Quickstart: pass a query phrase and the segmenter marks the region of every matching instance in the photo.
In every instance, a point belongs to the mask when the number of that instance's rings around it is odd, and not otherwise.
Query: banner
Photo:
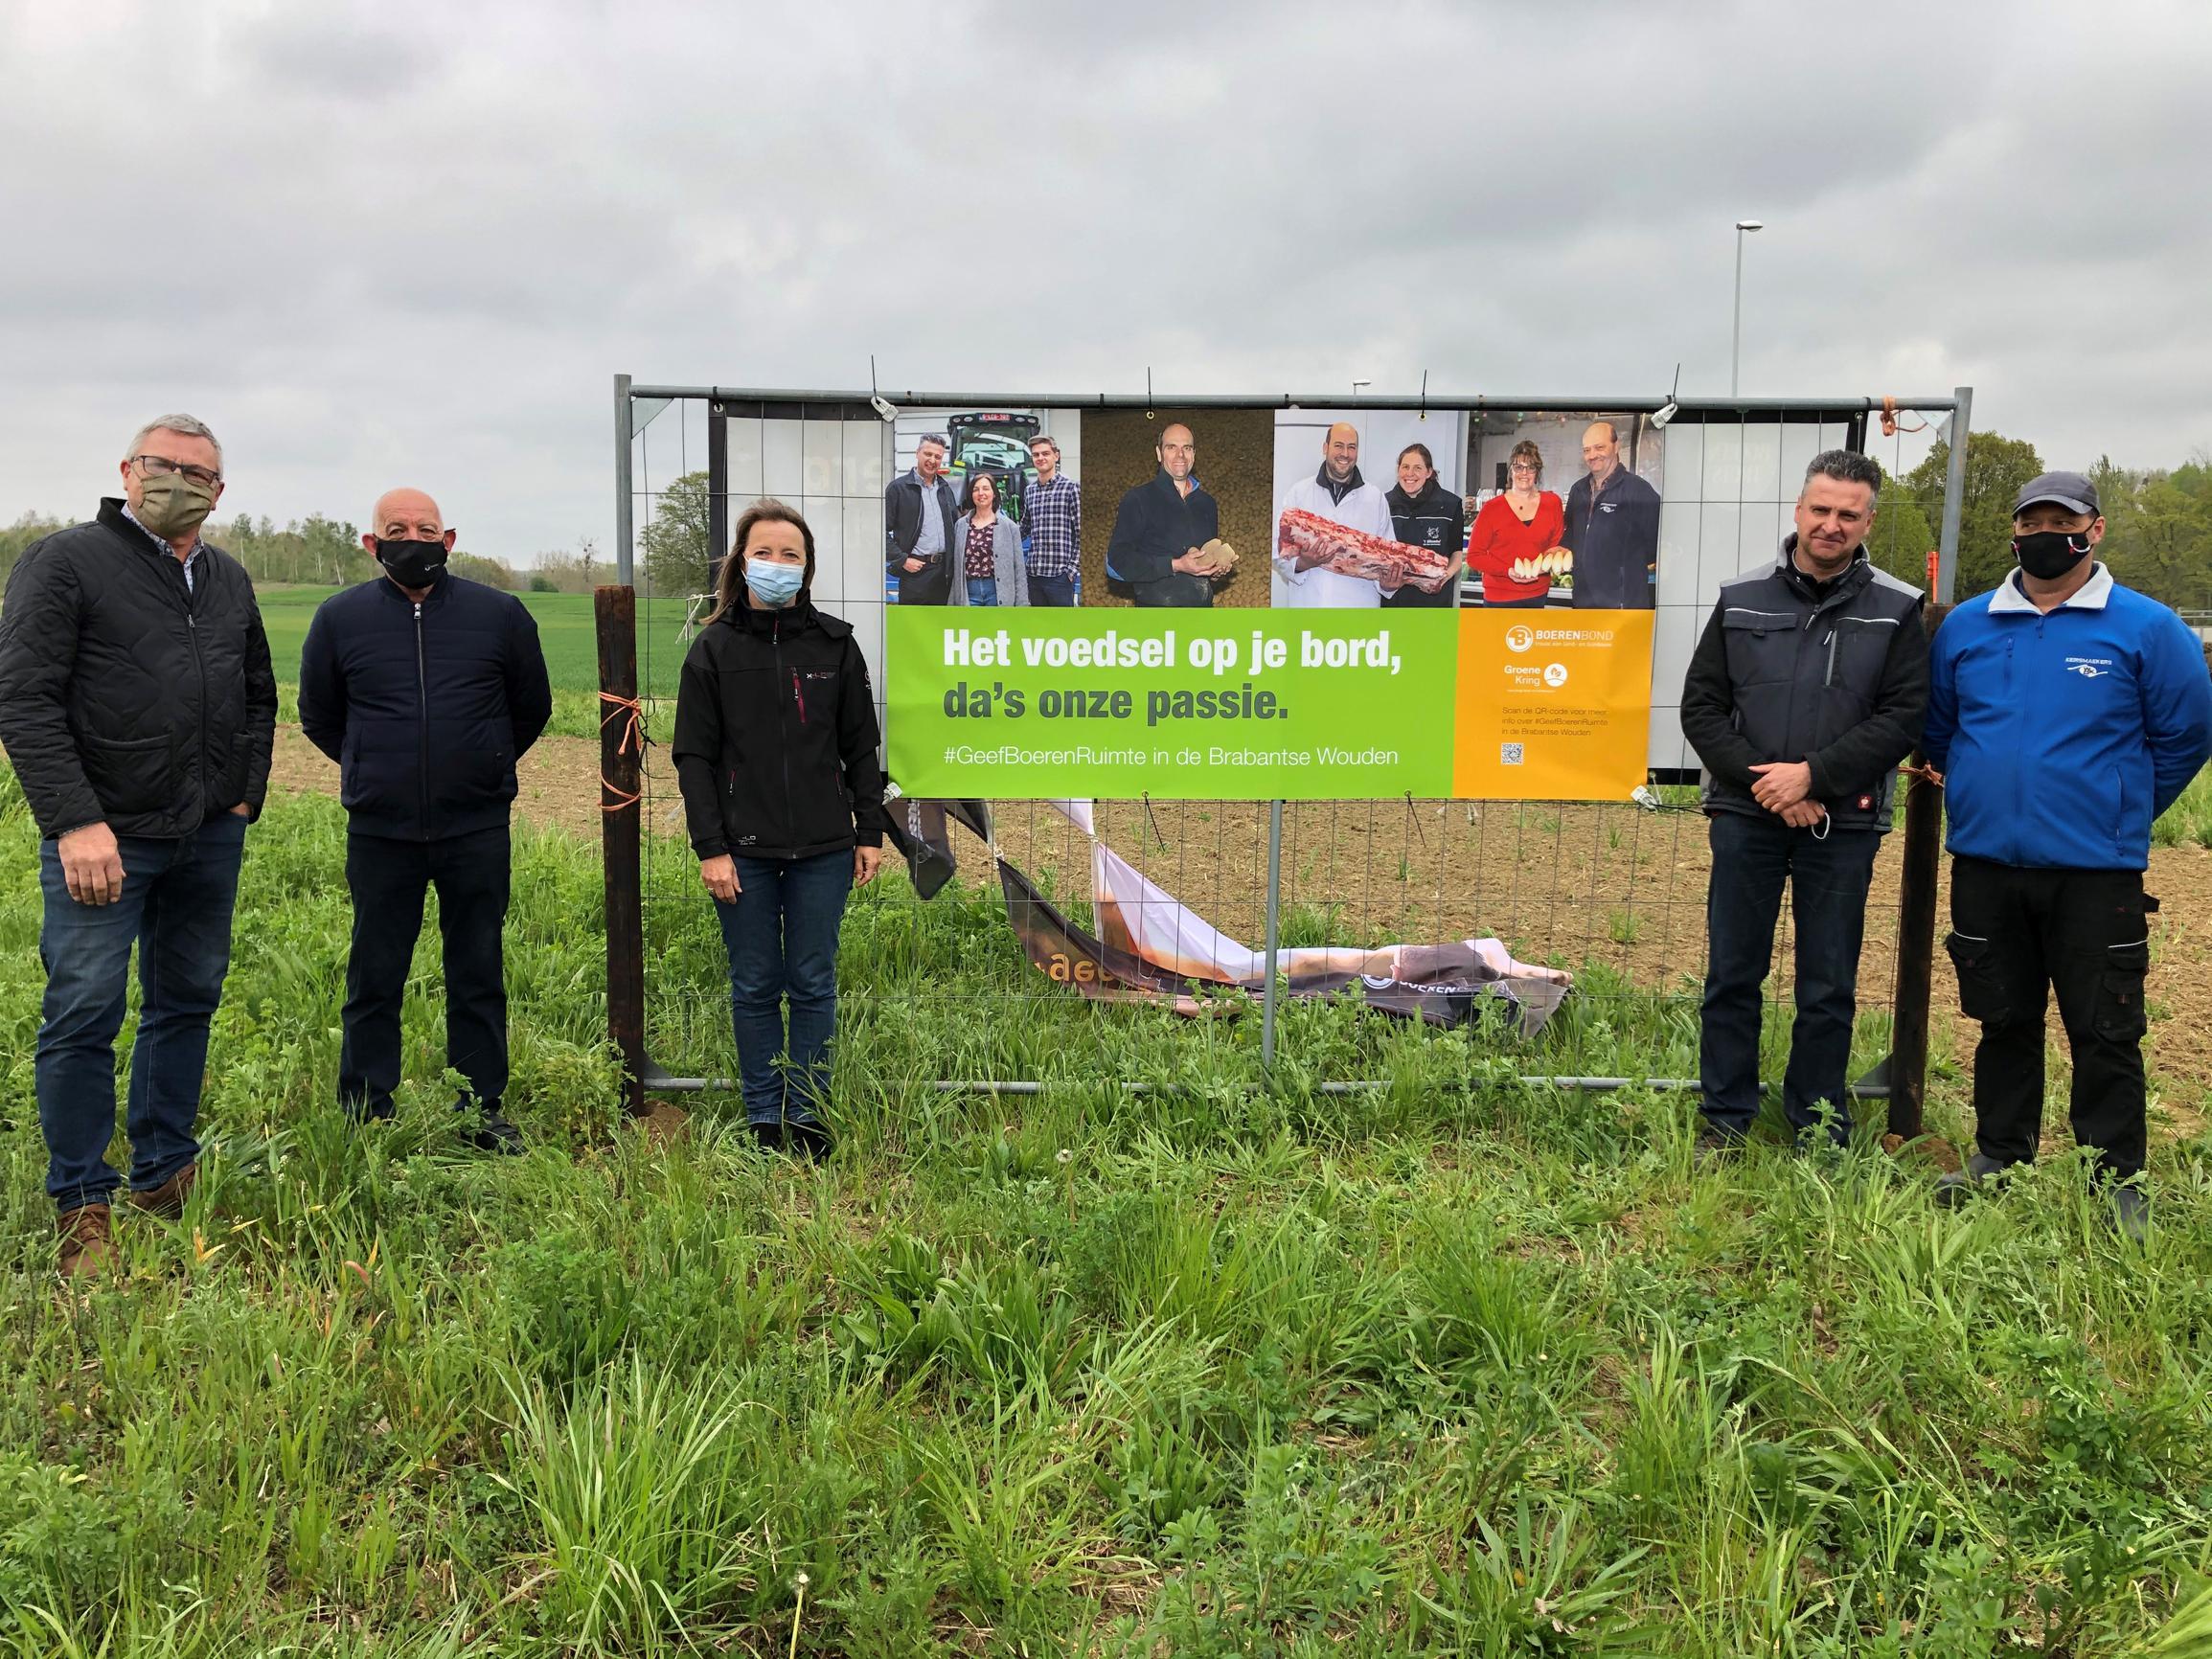
[[[1647,779],[1665,435],[1645,418],[1610,413],[1209,407],[1098,410],[962,406],[901,410],[885,503],[886,696],[890,772],[910,796],[955,798],[1371,799],[1389,796],[1625,800]],[[1676,633],[1698,626],[1696,612],[1675,601],[1668,619]]]
[[[908,796],[923,798],[1369,799],[1395,796],[1624,800],[1643,782],[1652,621],[1650,612],[1266,611],[1177,611],[900,606],[889,610],[885,684],[890,774]]]

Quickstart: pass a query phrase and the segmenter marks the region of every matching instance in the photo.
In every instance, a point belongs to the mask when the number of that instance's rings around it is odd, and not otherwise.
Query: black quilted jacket
[[[180,564],[123,513],[121,499],[105,498],[95,520],[57,532],[27,549],[10,578],[0,606],[0,738],[43,835],[50,837],[103,820],[120,835],[177,838],[242,802],[258,814],[268,784],[277,699],[269,650],[250,580],[239,562],[211,544],[201,546],[189,590]]]

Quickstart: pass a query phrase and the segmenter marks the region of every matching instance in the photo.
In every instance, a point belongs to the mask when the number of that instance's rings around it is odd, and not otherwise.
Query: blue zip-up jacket
[[[1965,602],[1946,619],[1933,640],[1924,753],[1946,777],[1949,849],[1952,853],[2019,867],[2105,870],[2146,869],[2152,825],[2212,756],[2212,685],[2201,643],[2169,607],[2116,583],[2101,564],[2082,590],[2047,615],[2037,610],[2010,576],[1996,590]]]
[[[447,574],[417,604],[384,575],[333,595],[316,609],[304,645],[298,701],[302,731],[341,768],[341,797],[354,833],[396,839],[432,841],[505,825],[517,790],[515,762],[542,732],[552,715],[548,673],[533,616],[513,595]]]

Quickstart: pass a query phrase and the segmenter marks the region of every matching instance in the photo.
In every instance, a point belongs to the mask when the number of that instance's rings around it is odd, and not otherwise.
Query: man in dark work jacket
[[[1572,602],[1576,608],[1652,609],[1654,602],[1653,572],[1659,537],[1660,497],[1653,486],[1621,462],[1617,428],[1608,420],[1598,420],[1585,430],[1582,450],[1587,472],[1571,487],[1564,503],[1562,543],[1572,552]]]
[[[1693,656],[1679,706],[1682,731],[1703,763],[1712,856],[1708,902],[1708,967],[1701,1012],[1700,1079],[1706,1125],[1699,1152],[1708,1157],[1743,1141],[1760,1107],[1758,1060],[1762,1002],[1785,877],[1793,892],[1796,1015],[1782,1095],[1786,1119],[1800,1137],[1815,1132],[1826,1107],[1830,1134],[1840,1143],[1850,1130],[1846,1085],[1865,905],[1876,852],[1890,824],[1896,767],[1919,741],[1927,702],[1928,652],[1919,591],[1873,568],[1862,549],[1879,496],[1881,470],[1870,458],[1838,448],[1813,458],[1794,511],[1796,527],[1770,570],[1727,581]]]
[[[1219,503],[1194,479],[1195,439],[1187,426],[1175,421],[1163,429],[1154,450],[1161,466],[1152,480],[1126,492],[1119,503],[1106,557],[1108,572],[1130,583],[1139,606],[1211,607],[1214,582],[1200,568],[1199,549],[1219,535]]]
[[[354,911],[338,1080],[339,1101],[357,1119],[389,1119],[401,1072],[401,1007],[427,888],[437,887],[444,957],[447,1064],[468,1082],[459,1108],[476,1108],[468,1138],[484,1150],[520,1151],[520,1136],[503,1113],[508,1063],[502,938],[510,890],[510,808],[516,792],[515,763],[551,718],[551,693],[535,620],[515,597],[450,574],[445,563],[455,539],[430,496],[399,489],[379,499],[365,541],[384,574],[326,601],[313,617],[303,651],[298,710],[304,734],[341,767],[341,798],[350,814],[346,875]]]
[[[47,1192],[57,1205],[60,1269],[73,1278],[112,1264],[111,1198],[121,1179],[104,1158],[115,1130],[114,1042],[125,1015],[131,952],[137,946],[142,995],[126,1101],[131,1205],[168,1219],[180,1216],[196,1179],[195,1125],[211,1025],[226,974],[246,825],[260,812],[270,768],[277,698],[266,639],[245,570],[198,534],[223,489],[222,448],[203,422],[182,414],[161,417],[137,432],[121,465],[124,497],[103,499],[96,520],[48,534],[26,551],[11,575],[0,609],[0,736],[38,829],[43,915],[38,948],[48,978],[35,1051],[34,1089],[49,1157]]]

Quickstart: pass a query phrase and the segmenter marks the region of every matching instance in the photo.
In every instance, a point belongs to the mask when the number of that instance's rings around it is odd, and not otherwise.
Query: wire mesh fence
[[[1285,1007],[1272,1063],[1315,1085],[1356,1084],[1402,1067],[1409,1042],[1457,1067],[1479,1063],[1532,1077],[1694,1079],[1697,1002],[1706,953],[1707,833],[1676,710],[1687,659],[1722,580],[1774,560],[1806,464],[1824,447],[1873,449],[1890,479],[1868,551],[1884,568],[1922,581],[1950,501],[1912,467],[1950,399],[1904,403],[1896,433],[1868,437],[1879,398],[1849,403],[1684,410],[1665,431],[1649,786],[1634,803],[1439,800],[1298,801],[1285,806],[1271,892],[1268,804],[1247,800],[1098,801],[1088,830],[1052,802],[992,802],[992,845],[955,828],[956,879],[924,900],[893,857],[882,881],[852,898],[840,955],[841,1043],[845,1055],[895,1053],[910,1082],[1028,1087],[1061,1080],[1167,1086],[1195,1077],[1257,1081],[1262,1070],[1259,996],[1217,998],[1183,1010],[1097,1001],[1034,965],[1006,920],[1001,858],[1076,928],[1093,929],[1095,845],[1104,845],[1190,915],[1255,952],[1276,945],[1362,948],[1494,938],[1518,961],[1570,971],[1576,989],[1551,1027],[1531,1040],[1494,1020],[1445,1034],[1339,1006]],[[645,1046],[656,1081],[724,1087],[735,1075],[726,965],[715,907],[700,883],[666,748],[681,663],[704,613],[700,581],[745,505],[765,494],[800,508],[817,540],[816,603],[855,625],[883,716],[884,489],[901,466],[900,429],[860,397],[704,391],[632,395],[622,437],[625,523],[638,526],[637,676],[649,741],[638,803]],[[1855,1077],[1888,1054],[1904,936],[1904,838],[1889,835],[1877,861],[1859,975]],[[1792,944],[1787,902],[1768,989],[1769,1076],[1786,1042]]]

